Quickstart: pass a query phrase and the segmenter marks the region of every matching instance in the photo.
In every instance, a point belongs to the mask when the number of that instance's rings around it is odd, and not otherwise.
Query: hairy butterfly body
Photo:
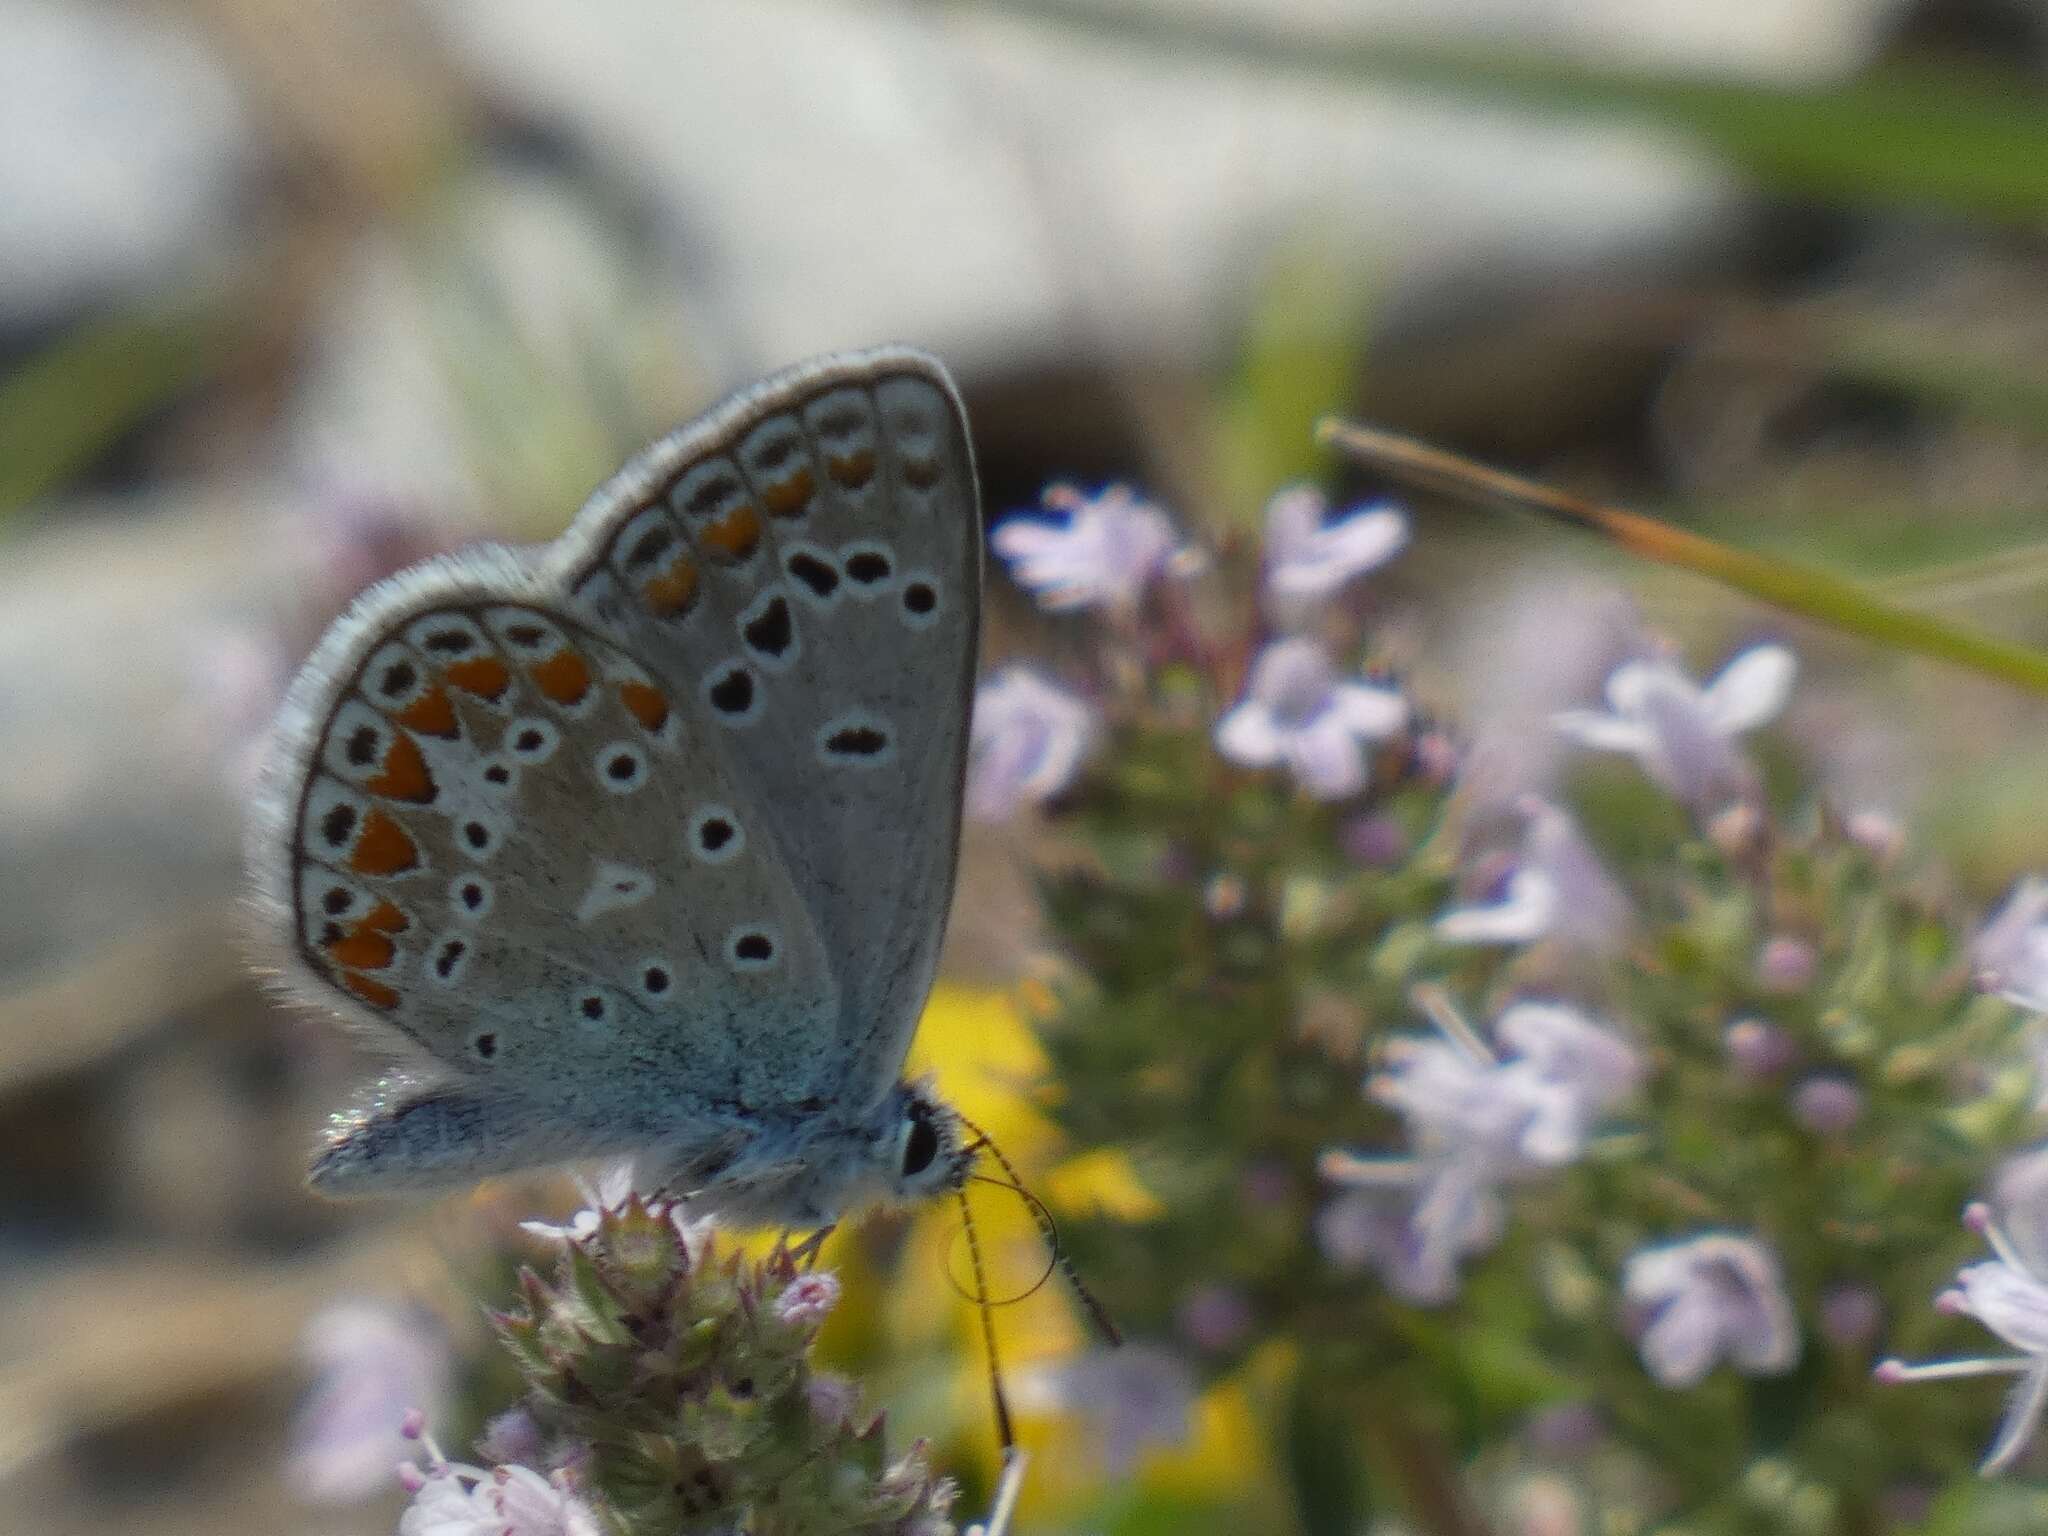
[[[471,549],[411,569],[372,589],[330,630],[289,690],[250,825],[250,858],[264,919],[295,992],[338,1011],[399,1061],[360,1103],[334,1118],[311,1180],[335,1195],[431,1189],[570,1159],[636,1154],[674,1190],[737,1219],[800,1225],[958,1184],[969,1160],[953,1112],[899,1073],[934,973],[953,883],[979,607],[981,525],[970,444],[958,395],[941,365],[921,352],[892,348],[826,357],[774,376],[650,447],[593,494],[562,538],[539,549]]]

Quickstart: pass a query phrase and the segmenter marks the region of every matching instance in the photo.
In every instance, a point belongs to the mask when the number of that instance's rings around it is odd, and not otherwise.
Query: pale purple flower
[[[1323,1169],[1334,1180],[1358,1183],[1323,1206],[1314,1224],[1319,1247],[1334,1266],[1349,1270],[1373,1269],[1394,1295],[1417,1306],[1441,1306],[1456,1297],[1461,1262],[1491,1249],[1499,1240],[1505,1225],[1505,1207],[1488,1169],[1446,1158],[1373,1160],[1326,1153]]]
[[[1200,554],[1184,546],[1166,513],[1121,485],[1111,485],[1092,497],[1069,485],[1054,485],[1043,492],[1042,506],[1062,517],[1012,516],[996,526],[989,542],[997,555],[1009,562],[1013,578],[1035,593],[1041,606],[1053,612],[1103,606],[1126,613],[1134,610],[1150,586],[1163,576],[1188,574],[1200,567]]]
[[[1526,796],[1517,804],[1526,825],[1516,860],[1496,901],[1451,909],[1436,920],[1433,929],[1439,938],[1452,943],[1521,944],[1552,936],[1593,952],[1612,949],[1625,934],[1630,920],[1627,899],[1565,812],[1547,803]]]
[[[405,1478],[414,1498],[399,1520],[399,1536],[599,1536],[600,1528],[591,1511],[558,1479],[551,1479],[522,1465],[506,1465],[486,1470],[438,1459],[425,1471]]]
[[[1387,869],[1398,867],[1409,853],[1409,836],[1397,817],[1384,813],[1374,813],[1350,819],[1339,831],[1338,842],[1343,852],[1357,863],[1368,868]]]
[[[446,1330],[419,1309],[368,1302],[348,1302],[327,1307],[308,1323],[301,1346],[315,1371],[314,1385],[292,1424],[286,1474],[297,1495],[308,1502],[326,1504],[355,1502],[383,1490],[404,1449],[403,1427],[409,1412],[437,1412],[448,1396],[453,1366]]]
[[[1673,1244],[1642,1250],[1628,1260],[1622,1280],[1628,1306],[1648,1316],[1637,1342],[1646,1369],[1664,1388],[1681,1389],[1697,1385],[1723,1359],[1745,1375],[1781,1375],[1795,1365],[1801,1348],[1797,1324],[1773,1251],[1753,1238],[1723,1233],[1710,1233]]]
[[[1313,603],[1329,598],[1353,579],[1388,562],[1405,546],[1409,530],[1403,513],[1386,504],[1354,508],[1335,520],[1325,520],[1328,508],[1325,498],[1313,488],[1298,485],[1281,491],[1270,500],[1266,509],[1264,547],[1264,590],[1270,606],[1290,615]]]
[[[1060,794],[1072,781],[1095,736],[1095,715],[1086,701],[1024,666],[1005,667],[980,685],[974,697],[965,804],[969,816],[987,822],[1006,821],[1026,805],[1042,804]]]
[[[1781,1029],[1758,1018],[1744,1018],[1731,1023],[1724,1032],[1723,1046],[1730,1063],[1740,1075],[1752,1081],[1761,1081],[1778,1076],[1789,1069],[1797,1058],[1796,1048],[1790,1037]]]
[[[1852,1081],[1838,1076],[1820,1075],[1808,1079],[1798,1085],[1792,1096],[1792,1112],[1799,1124],[1817,1136],[1836,1138],[1843,1136],[1857,1124],[1864,1110],[1864,1096]]]
[[[2031,876],[2019,881],[2006,901],[1973,940],[1972,953],[1979,987],[2023,1008],[2048,1013],[2048,880]]]
[[[1444,1012],[1439,1019],[1444,1038],[1399,1037],[1388,1047],[1392,1065],[1368,1085],[1373,1096],[1401,1113],[1418,1148],[1487,1163],[1503,1175],[1566,1165],[1582,1155],[1595,1119],[1634,1093],[1643,1072],[1639,1055],[1623,1037],[1560,1004],[1519,1003],[1507,1008],[1495,1023],[1494,1037],[1508,1054],[1501,1056]]]
[[[1788,698],[1797,665],[1791,651],[1778,645],[1760,645],[1741,652],[1703,689],[1667,660],[1631,661],[1614,670],[1605,683],[1608,711],[1572,710],[1553,716],[1553,723],[1567,738],[1595,748],[1627,753],[1674,796],[1699,810],[1711,810],[1717,800],[1728,798],[1748,781],[1748,769],[1732,745],[1738,736],[1776,717]]]
[[[829,1271],[813,1271],[796,1276],[775,1300],[775,1311],[779,1320],[791,1326],[812,1328],[820,1324],[840,1298],[841,1286],[837,1276]]]
[[[1155,1345],[1129,1344],[1117,1349],[1084,1354],[1024,1373],[1017,1383],[1020,1407],[1080,1415],[1087,1423],[1104,1471],[1117,1478],[1132,1470],[1146,1450],[1183,1446],[1189,1437],[1196,1386],[1192,1371],[1179,1355]]]
[[[1317,799],[1336,800],[1356,793],[1366,784],[1366,743],[1394,736],[1408,724],[1408,703],[1397,689],[1340,679],[1327,653],[1312,640],[1295,637],[1272,642],[1254,660],[1244,697],[1221,718],[1214,733],[1218,749],[1227,759],[1247,767],[1286,766],[1305,790]]]
[[[1368,1156],[1332,1151],[1320,1160],[1324,1176],[1355,1191],[1325,1207],[1318,1219],[1318,1240],[1333,1261],[1345,1267],[1374,1266],[1394,1292],[1420,1304],[1439,1304],[1455,1294],[1459,1262],[1497,1242],[1504,1220],[1500,1186],[1568,1164],[1582,1155],[1597,1117],[1633,1093],[1641,1078],[1640,1056],[1621,1036],[1560,1004],[1524,1003],[1511,1006],[1498,1019],[1494,1036],[1510,1054],[1500,1057],[1440,1000],[1430,1010],[1444,1038],[1401,1037],[1388,1048],[1391,1065],[1368,1085],[1371,1094],[1403,1115],[1414,1151],[1407,1157]]]
[[[1886,1383],[2009,1374],[2018,1378],[1997,1434],[1979,1472],[1988,1477],[2009,1469],[2035,1436],[2048,1398],[2048,1149],[2038,1149],[2009,1162],[1999,1176],[1992,1204],[1974,1203],[1964,1212],[1964,1223],[1986,1239],[1995,1257],[1961,1269],[1954,1286],[1935,1299],[1938,1311],[1975,1318],[2018,1352],[2012,1355],[1947,1360],[1914,1365],[1892,1358],[1879,1363],[1873,1374]]]
[[[1786,993],[1802,991],[1810,985],[1817,974],[1819,957],[1812,944],[1790,935],[1777,935],[1766,941],[1759,949],[1755,965],[1755,973],[1759,985],[1773,992]]]

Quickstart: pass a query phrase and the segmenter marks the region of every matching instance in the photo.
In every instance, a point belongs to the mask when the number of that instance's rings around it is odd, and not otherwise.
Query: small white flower
[[[1713,1233],[1638,1252],[1627,1261],[1622,1285],[1629,1305],[1648,1310],[1651,1316],[1637,1343],[1646,1369],[1663,1387],[1681,1390],[1698,1384],[1722,1358],[1749,1376],[1782,1374],[1794,1366],[1801,1350],[1797,1323],[1773,1252],[1755,1239],[1725,1233]]]
[[[586,1240],[596,1232],[602,1214],[623,1208],[635,1192],[635,1165],[628,1160],[610,1164],[601,1171],[594,1182],[578,1174],[576,1181],[585,1204],[564,1223],[557,1224],[538,1220],[521,1221],[521,1230],[545,1240],[568,1243]]]
[[[1252,768],[1285,764],[1303,788],[1316,798],[1335,801],[1363,788],[1367,773],[1364,744],[1398,734],[1409,722],[1408,702],[1396,689],[1340,680],[1327,654],[1313,641],[1298,637],[1279,640],[1267,646],[1254,661],[1244,697],[1219,720],[1215,732],[1216,748],[1229,760]]]
[[[1026,804],[1041,804],[1062,792],[1072,781],[1096,734],[1094,714],[1085,700],[1057,686],[1026,666],[1007,666],[980,685],[974,698],[965,803],[969,815],[980,821],[1006,821]]]
[[[444,1329],[417,1309],[353,1301],[325,1308],[307,1324],[302,1348],[317,1372],[315,1382],[291,1429],[287,1477],[299,1497],[313,1503],[345,1503],[364,1499],[388,1486],[390,1470],[403,1451],[403,1426],[410,1411],[438,1412],[449,1391],[453,1359]]]
[[[1270,605],[1287,612],[1331,596],[1351,580],[1388,562],[1404,547],[1409,533],[1404,515],[1388,504],[1359,507],[1332,521],[1326,521],[1327,501],[1311,487],[1291,487],[1272,497],[1266,509],[1264,549],[1264,589]]]
[[[1516,862],[1497,901],[1447,910],[1433,924],[1437,937],[1452,943],[1522,944],[1553,935],[1593,952],[1612,948],[1626,933],[1630,917],[1626,897],[1562,809],[1527,796],[1517,804],[1526,824]]]
[[[1605,689],[1610,712],[1575,710],[1553,716],[1554,726],[1567,737],[1590,747],[1632,754],[1656,781],[1684,803],[1705,811],[1746,783],[1747,767],[1732,746],[1736,737],[1774,718],[1785,705],[1797,667],[1792,652],[1778,645],[1758,645],[1739,654],[1703,689],[1667,660],[1628,662],[1609,675]]]
[[[636,1165],[629,1159],[607,1165],[593,1182],[579,1174],[575,1180],[585,1204],[562,1223],[530,1220],[519,1223],[521,1230],[546,1241],[562,1243],[583,1242],[596,1233],[603,1213],[619,1211],[638,1193],[644,1200],[661,1192],[638,1187]],[[693,1218],[684,1204],[677,1202],[670,1208],[670,1218],[682,1239],[687,1253],[694,1259],[716,1220],[709,1216]]]
[[[2030,876],[2019,882],[2006,901],[1974,939],[1972,949],[1979,987],[2026,1009],[2048,1013],[2048,880]]]
[[[412,1502],[399,1519],[399,1536],[599,1536],[599,1527],[591,1511],[562,1484],[521,1465],[500,1466],[489,1471],[437,1459],[416,1485]]]
[[[1965,1224],[1987,1239],[1995,1258],[1962,1268],[1953,1287],[1936,1298],[1937,1310],[1976,1319],[2019,1353],[2008,1356],[1954,1359],[1913,1365],[1896,1359],[1883,1360],[1874,1371],[1877,1381],[1891,1383],[1993,1375],[2018,1376],[1996,1437],[1979,1470],[1987,1477],[2008,1470],[2035,1437],[2048,1399],[2048,1148],[2011,1160],[2001,1173],[1992,1204],[1974,1203],[1964,1213]]]
[[[996,554],[1010,563],[1013,578],[1036,594],[1042,607],[1055,611],[1100,607],[1132,612],[1151,585],[1163,576],[1188,574],[1200,567],[1201,555],[1184,546],[1166,513],[1122,485],[1112,485],[1092,497],[1069,485],[1054,485],[1042,494],[1044,508],[1065,515],[1057,520],[1015,515],[997,525],[989,540]]]

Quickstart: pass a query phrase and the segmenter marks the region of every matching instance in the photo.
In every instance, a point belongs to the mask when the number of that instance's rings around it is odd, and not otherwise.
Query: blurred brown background
[[[1132,476],[1208,530],[1248,529],[1281,479],[1332,470],[1307,438],[1317,413],[1342,408],[1875,581],[1948,613],[2042,641],[2048,459],[2048,10],[2024,0],[1464,0],[1070,0],[952,5],[791,0],[164,0],[133,4],[0,0],[0,1528],[57,1533],[391,1530],[395,1503],[308,1508],[283,1468],[306,1318],[334,1297],[431,1285],[448,1211],[323,1208],[298,1188],[305,1146],[356,1067],[332,1032],[267,1004],[237,945],[237,823],[255,743],[292,665],[354,589],[399,564],[471,536],[549,537],[625,451],[757,372],[829,348],[903,338],[942,354],[968,393],[993,511],[1026,504],[1048,476]],[[1954,862],[1995,873],[2048,850],[2025,793],[2040,712],[1991,685],[1826,641],[1797,717],[1850,802],[1920,818]],[[1596,603],[1604,582],[1626,578],[1659,621],[1717,643],[1767,616],[1510,520],[1440,508],[1400,578],[1427,686],[1478,717],[1515,707],[1531,612]],[[1002,861],[977,847],[956,936],[958,965],[1001,973]],[[1876,687],[1906,734],[1845,725],[1848,689]],[[998,648],[1022,609],[997,602]]]

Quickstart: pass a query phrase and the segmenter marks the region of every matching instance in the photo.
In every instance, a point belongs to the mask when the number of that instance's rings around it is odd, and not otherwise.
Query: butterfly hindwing
[[[820,939],[777,854],[773,835],[745,811],[723,756],[706,745],[700,700],[610,635],[566,610],[514,555],[486,550],[423,567],[377,589],[337,628],[295,688],[269,774],[253,852],[261,887],[280,911],[301,989],[340,1004],[355,1022],[409,1041],[481,1098],[518,1100],[555,1125],[555,1155],[573,1155],[576,1127],[637,1128],[643,1138],[819,1088],[803,1074],[839,1011]]]
[[[846,1095],[871,1103],[896,1079],[935,970],[956,863],[969,701],[979,618],[980,518],[965,416],[942,367],[919,352],[889,348],[806,365],[770,380],[644,454],[595,496],[559,549],[563,579],[578,604],[616,624],[665,680],[695,689],[715,751],[772,837],[810,912],[834,973],[842,1011],[828,1044]]]

